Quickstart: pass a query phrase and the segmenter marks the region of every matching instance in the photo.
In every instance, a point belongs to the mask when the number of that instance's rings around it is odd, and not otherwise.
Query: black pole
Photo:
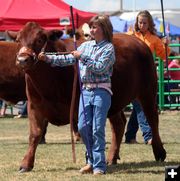
[[[167,50],[168,52],[167,48],[169,48],[167,46],[169,45],[165,44],[165,54],[166,58],[165,56],[166,60],[166,64],[167,76],[167,82],[168,80],[167,85],[169,94],[168,94],[170,98],[171,99],[170,91],[170,87],[169,82],[170,77],[168,65],[168,55]],[[161,10],[162,14],[163,26],[163,32],[164,38],[166,36],[165,25],[164,10],[163,4],[163,0],[161,0]],[[170,100],[170,105],[171,103],[171,102]]]
[[[163,2],[163,0],[161,0],[161,10],[162,14],[163,28],[163,36],[165,37],[166,36],[165,25],[164,11]],[[168,57],[167,48],[167,44],[165,44],[165,50],[166,58],[165,56],[166,60],[166,68],[168,69]],[[167,70],[167,71],[168,71],[169,70]]]
[[[161,10],[162,14],[163,26],[163,36],[166,36],[165,25],[164,11],[163,2],[163,0],[161,0]]]
[[[73,8],[74,7],[70,6],[71,17],[72,27],[73,34],[74,46],[75,51],[77,48],[76,38],[75,33],[75,26],[74,21]]]

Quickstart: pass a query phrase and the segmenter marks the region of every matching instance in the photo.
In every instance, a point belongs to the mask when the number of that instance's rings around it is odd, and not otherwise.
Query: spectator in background
[[[5,113],[7,108],[7,105],[5,101],[1,100],[0,101],[0,117],[5,117]]]
[[[23,104],[21,109],[19,110],[18,115],[14,116],[15,119],[23,118],[27,117],[27,101],[25,101],[24,104]]]
[[[170,54],[170,56],[179,56],[179,58],[174,58],[176,59],[171,60],[168,66],[168,73],[166,70],[164,77],[168,77],[169,75],[169,79],[172,80],[180,80],[180,70],[169,70],[172,68],[180,68],[180,55],[176,52],[172,51]],[[180,87],[180,83],[175,83],[177,82],[172,83],[169,83],[169,82],[165,84],[164,88],[166,92],[172,91],[174,89],[179,89]],[[168,97],[168,102],[169,100],[171,104],[174,103],[176,103],[176,97],[178,100],[178,96],[174,95],[168,95],[170,96],[166,96]]]
[[[170,69],[169,73],[169,77],[170,75],[171,80],[180,80],[180,70],[175,70],[171,71]],[[180,68],[180,58],[174,58],[176,59],[174,59],[169,63],[168,68]],[[180,57],[180,55],[178,53],[174,52],[173,52],[169,55],[172,56],[179,56]],[[177,83],[173,83],[176,84],[172,87],[177,88],[178,86],[178,84]]]
[[[140,39],[148,45],[152,53],[164,60],[166,59],[165,46],[168,42],[167,38],[162,39],[162,40],[157,36],[154,22],[152,17],[150,13],[146,10],[139,12],[136,18],[135,27],[135,29],[128,32],[127,33],[127,34],[136,36],[136,37]],[[141,107],[140,103],[135,100],[135,101],[132,102],[133,108],[132,114],[129,121],[127,126],[127,130],[125,134],[125,142],[128,143],[137,143],[136,138],[136,134],[139,126],[143,134],[144,142],[147,144],[152,144],[152,132],[145,115]],[[170,51],[168,47],[168,55]]]

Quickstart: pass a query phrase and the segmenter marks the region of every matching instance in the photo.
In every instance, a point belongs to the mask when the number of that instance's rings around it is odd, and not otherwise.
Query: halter
[[[21,62],[22,57],[29,56],[27,57],[32,57],[33,60],[35,60],[33,64],[33,66],[36,65],[39,60],[38,61],[38,57],[36,53],[32,49],[27,47],[28,46],[22,46],[17,54],[17,56],[16,57],[19,62]],[[40,53],[41,52],[44,52],[47,46],[47,41],[46,41],[41,49]]]

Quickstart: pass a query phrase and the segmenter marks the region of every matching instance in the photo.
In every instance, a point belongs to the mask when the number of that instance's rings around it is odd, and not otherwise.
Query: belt
[[[105,89],[112,95],[113,94],[111,88],[111,83],[83,83],[83,87],[82,85],[83,88],[88,90],[97,88],[101,88]]]

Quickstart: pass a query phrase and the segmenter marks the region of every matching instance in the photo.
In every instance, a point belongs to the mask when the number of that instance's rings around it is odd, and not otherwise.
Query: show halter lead
[[[75,99],[71,101],[74,105],[75,101],[76,91],[77,86],[76,85],[77,81],[77,77],[78,77],[80,90],[82,101],[83,110],[84,116],[84,122],[86,130],[86,137],[88,137],[87,123],[87,119],[85,109],[84,98],[82,90],[82,85],[80,75],[79,61],[78,63],[78,60],[74,67],[74,77],[73,88],[72,99]],[[74,47],[75,51],[77,49],[77,45],[75,33],[74,17],[73,14],[73,8],[71,5],[70,8],[72,24],[73,35]],[[89,141],[87,143],[87,147],[86,147],[88,155],[91,157],[90,146],[90,145]],[[70,111],[70,112],[74,110],[74,108],[72,104]],[[89,139],[87,139],[88,141]],[[73,149],[74,151],[74,148]]]
[[[77,78],[77,72],[76,63],[74,66],[74,75],[73,86],[72,95],[70,109],[70,130],[71,134],[72,150],[73,158],[73,162],[76,163],[76,160],[75,147],[73,133],[73,118],[74,116],[75,102],[76,95],[77,85],[78,76]],[[70,7],[71,18],[72,22],[73,34],[74,37],[74,29],[73,25],[74,27],[73,10],[71,5]],[[74,48],[76,51],[77,47],[76,45],[76,41],[74,38]]]

